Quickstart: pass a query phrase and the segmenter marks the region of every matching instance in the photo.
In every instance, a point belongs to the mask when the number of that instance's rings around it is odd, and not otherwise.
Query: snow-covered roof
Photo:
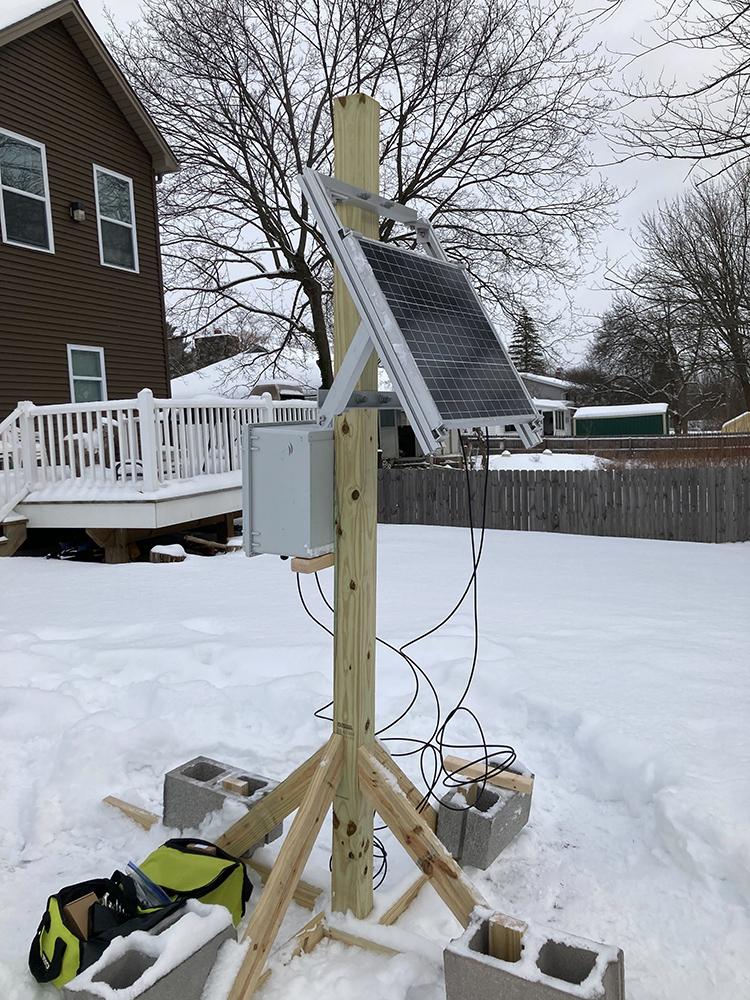
[[[573,405],[563,400],[539,398],[533,398],[533,402],[537,409],[541,411],[548,410],[559,410],[564,411],[570,409]]]
[[[519,374],[522,379],[528,379],[552,386],[568,389],[573,387],[571,383],[565,380],[549,376],[544,376],[531,373],[526,373],[520,372]]]
[[[578,408],[574,414],[574,420],[589,419],[598,419],[611,417],[640,416],[659,414],[665,414],[668,410],[668,403],[644,403],[635,404],[604,406],[589,406]]]
[[[59,0],[52,2],[49,0],[7,0],[0,9],[0,30],[1,30],[26,18],[56,4]]]
[[[171,389],[173,398],[188,398],[209,395],[238,399],[248,398],[256,384],[273,382],[296,385],[313,392],[321,386],[320,371],[314,359],[299,352],[277,361],[276,355],[259,352],[245,351],[224,360],[171,380]]]
[[[750,411],[745,411],[745,412],[726,422],[722,426],[722,432],[739,432],[745,430],[745,429],[750,430]]]
[[[288,350],[279,358],[275,352],[270,353],[246,351],[183,376],[171,379],[171,389],[173,398],[191,398],[209,395],[239,399],[248,398],[256,385],[271,383],[299,386],[313,395],[321,388],[321,374],[314,355],[298,350]],[[381,391],[393,391],[384,369],[378,368],[378,386]]]

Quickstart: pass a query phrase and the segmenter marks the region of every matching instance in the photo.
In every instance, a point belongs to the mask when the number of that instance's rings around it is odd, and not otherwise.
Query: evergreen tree
[[[511,358],[519,372],[542,375],[547,373],[548,367],[543,344],[533,319],[526,308],[522,307],[520,316],[516,324],[508,350]]]

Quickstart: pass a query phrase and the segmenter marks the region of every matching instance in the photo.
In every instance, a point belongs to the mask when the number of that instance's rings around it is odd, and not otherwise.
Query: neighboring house
[[[571,415],[574,408],[572,404],[561,400],[546,398],[533,397],[534,404],[542,416],[542,433],[544,437],[567,437],[571,435]]]
[[[31,399],[36,405],[132,398],[146,386],[159,397],[170,396],[155,187],[162,174],[179,169],[173,154],[76,1],[64,0],[47,6],[38,0],[14,0],[0,7],[0,358],[0,422],[22,400]]]
[[[750,411],[747,411],[728,421],[722,425],[721,431],[724,433],[750,433]]]
[[[559,378],[528,373],[519,373],[520,376],[532,398],[540,398],[561,401],[571,400],[571,395],[574,388],[571,383]]]
[[[566,437],[571,435],[571,415],[576,406],[569,401],[574,387],[569,382],[555,377],[538,375],[529,373],[519,373],[524,383],[543,419],[542,433],[544,437]]]
[[[668,403],[635,404],[606,406],[588,406],[577,409],[573,417],[574,436],[617,436],[660,435],[669,433]]]

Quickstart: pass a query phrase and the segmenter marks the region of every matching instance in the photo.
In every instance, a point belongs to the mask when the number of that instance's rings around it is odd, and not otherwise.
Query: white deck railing
[[[24,401],[0,425],[0,514],[5,515],[27,491],[54,484],[74,484],[81,486],[135,487],[141,492],[152,492],[168,484],[202,476],[239,472],[242,460],[242,427],[251,423],[309,421],[317,419],[317,403],[304,401],[274,401],[269,394],[248,399],[204,402],[196,399],[158,400],[146,388],[133,400],[39,406]]]

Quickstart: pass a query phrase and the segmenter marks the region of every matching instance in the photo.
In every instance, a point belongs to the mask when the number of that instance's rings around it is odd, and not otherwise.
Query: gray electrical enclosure
[[[321,429],[311,422],[282,424],[248,425],[244,428],[243,451],[243,530],[244,548],[247,555],[265,553],[310,558],[334,551],[334,445],[332,429]]]

